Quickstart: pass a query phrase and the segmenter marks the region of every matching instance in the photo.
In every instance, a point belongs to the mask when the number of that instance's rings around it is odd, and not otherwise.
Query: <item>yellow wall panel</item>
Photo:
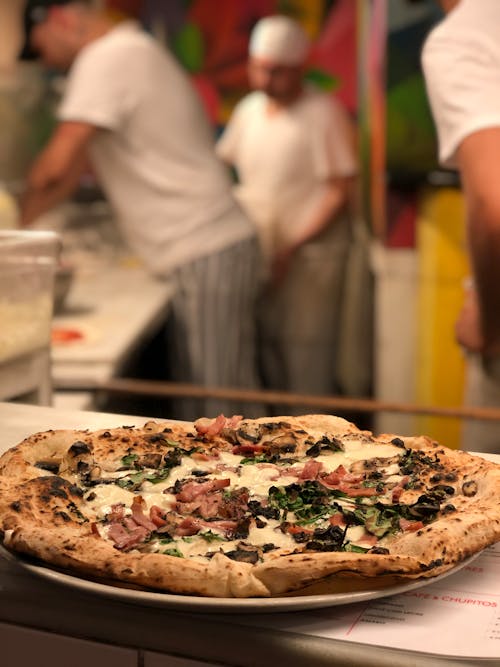
[[[454,407],[462,404],[465,371],[463,355],[454,338],[454,325],[462,304],[463,294],[463,279],[469,274],[465,248],[464,204],[461,192],[453,188],[441,188],[423,192],[417,224],[418,272],[417,326],[416,379],[416,399],[419,404]],[[417,419],[417,431],[426,434],[451,447],[459,447],[461,426],[460,419],[420,416]]]

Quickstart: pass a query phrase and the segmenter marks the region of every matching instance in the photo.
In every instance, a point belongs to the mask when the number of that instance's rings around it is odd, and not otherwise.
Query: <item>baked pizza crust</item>
[[[95,534],[82,493],[75,483],[78,463],[87,459],[86,445],[92,445],[92,463],[109,472],[116,468],[116,460],[126,456],[130,449],[142,454],[154,454],[161,445],[150,436],[169,428],[173,440],[193,432],[193,426],[174,422],[151,422],[141,429],[124,428],[95,431],[49,431],[33,435],[0,457],[0,527],[5,546],[13,551],[34,556],[47,563],[89,576],[109,578],[179,594],[222,597],[256,597],[275,596],[298,590],[337,574],[368,577],[388,575],[411,578],[436,576],[500,539],[500,466],[463,452],[443,448],[424,437],[407,438],[386,434],[378,437],[375,442],[386,443],[395,437],[403,441],[405,446],[438,457],[445,470],[457,478],[456,486],[475,485],[474,496],[456,494],[453,500],[457,512],[440,517],[417,532],[402,533],[380,541],[380,546],[390,545],[390,553],[306,552],[282,555],[270,552],[263,561],[253,564],[232,560],[219,552],[205,563],[163,554],[135,551],[123,552],[116,549],[111,542]],[[286,422],[295,428],[337,436],[349,434],[372,434],[359,431],[354,425],[340,418],[327,415],[310,415],[301,417],[282,417],[246,421],[255,423]],[[56,463],[59,471],[56,476],[37,466],[42,461]],[[212,438],[210,446],[227,447],[225,439],[219,434]],[[404,492],[404,502],[410,502],[420,492],[409,489]]]

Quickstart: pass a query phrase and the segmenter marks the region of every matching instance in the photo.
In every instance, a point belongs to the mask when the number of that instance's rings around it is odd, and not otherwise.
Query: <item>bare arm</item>
[[[287,272],[291,258],[298,249],[321,234],[331,223],[347,202],[353,183],[353,177],[331,179],[328,183],[328,187],[319,202],[308,221],[292,244],[280,250],[274,258],[272,270],[273,282],[279,283]]]
[[[474,133],[467,137],[459,147],[458,159],[467,207],[467,234],[475,283],[475,293],[466,305],[457,329],[457,338],[468,349],[481,352],[486,355],[500,354],[500,166],[499,162],[500,148],[500,128],[489,128]]]
[[[87,160],[87,148],[90,140],[98,128],[86,123],[72,122],[63,122],[56,129],[48,144],[35,161],[28,176],[27,183],[27,188],[21,200],[21,224],[25,226],[30,224],[38,217],[68,197],[76,187]]]
[[[297,248],[319,236],[323,230],[327,228],[346,203],[353,179],[351,178],[338,178],[332,179],[328,182],[328,187],[315,210],[299,236],[294,240],[294,247]]]

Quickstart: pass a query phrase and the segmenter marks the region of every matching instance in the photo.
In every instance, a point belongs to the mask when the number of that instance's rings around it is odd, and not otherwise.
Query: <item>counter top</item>
[[[315,622],[318,613],[310,611],[254,616],[243,614],[192,613],[143,605],[94,595],[90,592],[74,589],[68,594],[68,587],[35,575],[21,566],[15,557],[3,555],[0,559],[0,622],[13,624],[81,638],[239,667],[272,666],[281,665],[317,667],[353,666],[376,667],[399,667],[404,664],[414,667],[477,665],[478,661],[441,658],[413,651],[404,651],[310,634],[304,627]],[[52,428],[103,428],[144,423],[145,418],[92,412],[67,411],[0,402],[0,454],[31,433]],[[326,616],[334,621],[345,611],[339,607],[331,607]],[[498,658],[481,662],[498,665]]]
[[[102,266],[90,272],[81,271],[77,273],[64,310],[53,318],[52,370],[53,380],[56,388],[73,387],[79,383],[103,381],[117,375],[132,353],[154,333],[166,319],[169,301],[172,294],[171,285],[166,281],[154,279],[141,266],[116,263]]]

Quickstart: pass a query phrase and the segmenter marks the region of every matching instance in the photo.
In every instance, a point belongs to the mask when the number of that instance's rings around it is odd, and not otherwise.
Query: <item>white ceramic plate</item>
[[[170,594],[150,590],[132,585],[102,580],[95,580],[79,577],[1,550],[13,560],[30,573],[57,584],[66,586],[87,593],[130,603],[189,612],[248,613],[265,613],[294,611],[328,607],[349,604],[398,594],[418,588],[437,581],[458,571],[473,560],[479,554],[467,559],[452,569],[436,577],[413,580],[398,580],[394,577],[381,578],[374,580],[332,578],[328,588],[330,592],[314,593],[319,589],[319,585],[309,587],[298,594],[294,592],[281,597],[269,598],[211,598]],[[324,582],[320,590],[326,589]]]

